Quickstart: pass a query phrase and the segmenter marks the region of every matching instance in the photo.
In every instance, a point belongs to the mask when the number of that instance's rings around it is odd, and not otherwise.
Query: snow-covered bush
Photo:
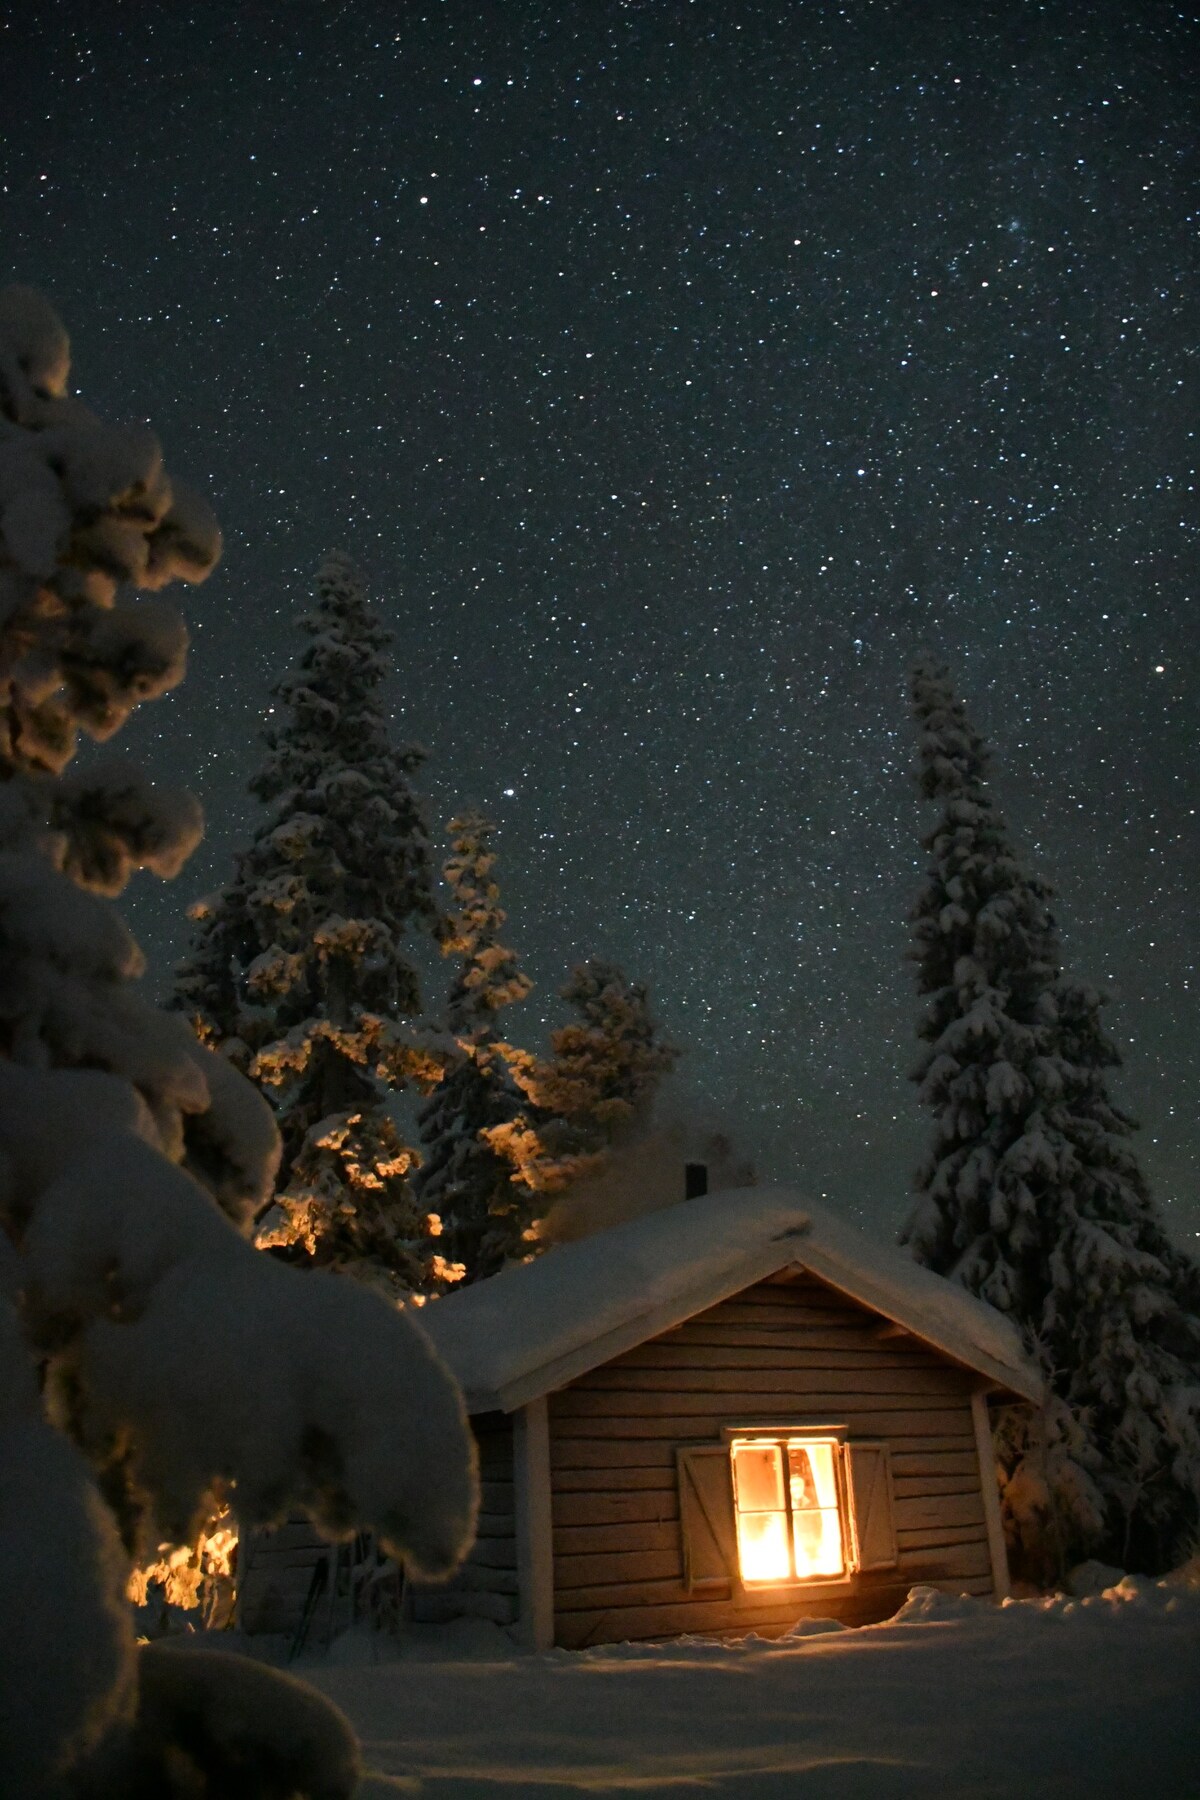
[[[171,1644],[143,1646],[138,1659],[139,1706],[132,1730],[102,1749],[79,1790],[80,1800],[92,1800],[99,1792],[126,1800],[349,1800],[359,1789],[362,1772],[355,1735],[338,1709],[302,1681],[232,1654]]]
[[[499,1013],[527,996],[532,986],[515,953],[500,941],[506,919],[494,877],[493,824],[475,811],[450,821],[452,852],[442,870],[453,900],[449,934],[443,939],[443,951],[459,960],[446,1008],[445,1023],[458,1053],[420,1112],[420,1135],[425,1158],[416,1183],[422,1204],[441,1219],[443,1252],[472,1281],[493,1274],[507,1261],[533,1253],[537,1198],[531,1186],[515,1178],[512,1162],[497,1152],[486,1134],[512,1124],[521,1112],[524,1097],[514,1082],[498,1030]]]
[[[123,1594],[129,1566],[112,1515],[103,1503],[88,1461],[45,1417],[34,1362],[21,1331],[12,1297],[0,1295],[0,1626],[4,1633],[4,1671],[0,1686],[0,1790],[12,1800],[42,1793],[65,1770],[86,1760],[113,1728],[130,1724],[136,1709],[136,1670],[132,1624]],[[10,1252],[14,1282],[19,1270]]]
[[[374,1295],[330,1276],[307,1280],[255,1252],[240,1232],[268,1195],[279,1147],[269,1108],[228,1062],[200,1044],[180,1018],[159,1014],[133,991],[141,954],[108,900],[135,866],[172,874],[199,833],[195,803],[163,795],[117,764],[64,776],[79,731],[107,738],[138,700],[159,693],[182,673],[185,631],[175,612],[126,592],[204,576],[217,558],[218,535],[204,508],[173,490],[149,434],[108,429],[67,394],[68,341],[50,306],[27,289],[0,293],[0,636],[5,674],[0,731],[0,1517],[0,1623],[6,1663],[0,1690],[0,1790],[7,1800],[78,1792],[105,1799],[164,1791],[137,1767],[275,1767],[257,1791],[348,1797],[356,1771],[338,1715],[313,1698],[314,1777],[289,1775],[278,1701],[247,1698],[234,1671],[193,1683],[135,1652],[124,1595],[132,1555],[167,1537],[185,1542],[221,1484],[249,1520],[268,1520],[299,1504],[335,1535],[361,1524],[431,1575],[454,1567],[473,1531],[475,1464],[457,1390],[415,1326]],[[256,1694],[273,1677],[250,1670]]]
[[[923,841],[931,862],[914,910],[914,957],[926,1009],[918,1028],[924,1047],[914,1075],[936,1121],[932,1148],[917,1174],[918,1200],[903,1235],[917,1258],[1011,1315],[1045,1370],[1051,1399],[1042,1415],[1009,1414],[997,1434],[1010,1528],[1026,1564],[1056,1574],[1091,1549],[1153,1570],[1169,1567],[1200,1522],[1200,1311],[1197,1267],[1168,1237],[1128,1141],[1135,1124],[1111,1099],[1106,1079],[1120,1059],[1100,1027],[1101,996],[1065,975],[1047,887],[1024,868],[988,789],[989,754],[940,667],[921,662],[912,673],[922,793],[939,807],[938,823]]]
[[[403,1141],[388,1108],[389,1095],[412,1079],[425,1084],[442,1072],[439,1054],[411,1021],[420,1009],[418,980],[405,940],[414,930],[439,933],[427,832],[411,780],[425,753],[391,744],[380,688],[389,670],[389,633],[368,606],[362,585],[343,556],[331,554],[318,572],[316,605],[298,622],[307,642],[295,666],[278,685],[266,737],[268,757],[250,787],[270,811],[225,889],[193,910],[199,923],[191,956],[178,973],[176,1004],[188,1012],[198,1036],[242,1070],[273,1100],[283,1142],[280,1194],[260,1230],[260,1246],[304,1267],[337,1267],[375,1283],[396,1298],[412,1290],[434,1290],[455,1277],[428,1209],[417,1202],[410,1176],[418,1157]]]
[[[131,1510],[123,1518],[132,1534],[144,1500],[172,1541],[186,1541],[202,1514],[214,1477],[235,1486],[239,1516],[248,1524],[269,1522],[289,1500],[302,1505],[335,1537],[361,1524],[419,1567],[435,1572],[451,1566],[471,1524],[472,1487],[466,1454],[444,1461],[437,1449],[461,1436],[461,1406],[453,1384],[410,1319],[358,1285],[325,1274],[305,1280],[251,1247],[188,1173],[165,1162],[149,1115],[129,1117],[125,1085],[85,1071],[34,1072],[0,1065],[0,1138],[7,1156],[7,1216],[20,1220],[20,1281],[30,1333],[42,1348],[54,1347],[52,1395],[83,1446],[112,1475],[119,1470]]]

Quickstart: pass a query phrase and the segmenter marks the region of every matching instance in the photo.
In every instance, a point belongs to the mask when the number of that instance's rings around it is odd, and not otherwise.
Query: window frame
[[[691,1595],[725,1595],[747,1607],[765,1595],[843,1599],[858,1588],[860,1579],[891,1575],[893,1582],[901,1578],[891,1443],[886,1436],[860,1434],[856,1427],[810,1418],[779,1423],[778,1415],[749,1422],[724,1424],[712,1437],[675,1444],[675,1451],[684,1588]],[[760,1437],[773,1440],[802,1439],[807,1435],[835,1441],[839,1452],[835,1465],[845,1566],[842,1576],[817,1576],[747,1584],[741,1577],[731,1446],[732,1440]],[[721,1470],[717,1492],[703,1470]]]
[[[773,1581],[746,1581],[741,1574],[740,1553],[732,1580],[734,1591],[742,1596],[752,1597],[773,1593],[815,1594],[819,1595],[844,1593],[852,1589],[858,1570],[857,1544],[846,1452],[850,1431],[847,1423],[809,1422],[728,1424],[722,1427],[721,1440],[726,1450],[736,1530],[737,1511],[732,1452],[733,1442],[758,1439],[774,1442],[811,1438],[835,1443],[834,1469],[837,1493],[837,1508],[844,1567],[839,1575],[824,1574]],[[789,1495],[787,1513],[790,1534],[792,1512]]]

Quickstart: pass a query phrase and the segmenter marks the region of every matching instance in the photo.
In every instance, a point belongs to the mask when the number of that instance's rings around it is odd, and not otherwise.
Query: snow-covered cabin
[[[435,1302],[421,1321],[464,1389],[480,1448],[484,1497],[477,1541],[466,1566],[449,1586],[415,1591],[416,1617],[482,1616],[514,1627],[527,1645],[572,1647],[693,1632],[781,1632],[805,1615],[865,1624],[891,1615],[915,1582],[978,1595],[1003,1595],[1008,1581],[989,1426],[988,1399],[1038,1401],[1042,1388],[1013,1328],[993,1309],[782,1187],[719,1192],[632,1219]]]

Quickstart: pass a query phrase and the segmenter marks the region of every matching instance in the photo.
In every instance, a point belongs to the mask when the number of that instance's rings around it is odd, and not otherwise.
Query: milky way
[[[299,5],[291,8],[101,5],[24,8],[1,35],[4,274],[44,287],[73,330],[77,380],[101,413],[151,419],[175,468],[209,489],[227,533],[224,565],[186,604],[195,629],[190,676],[175,697],[143,712],[121,741],[165,777],[188,779],[210,815],[207,845],[175,885],[138,884],[127,906],[161,984],[185,937],[185,903],[221,880],[255,816],[244,791],[270,681],[287,664],[314,563],[331,543],[354,553],[397,632],[396,726],[431,751],[423,784],[435,822],[469,799],[498,817],[511,931],[540,987],[513,1034],[536,1035],[571,960],[600,952],[649,981],[683,1060],[677,1104],[729,1128],[767,1176],[794,1178],[886,1229],[899,1217],[924,1125],[906,1078],[915,1012],[904,919],[921,867],[903,672],[919,644],[942,652],[998,754],[996,789],[1035,866],[1054,884],[1071,967],[1106,985],[1148,1170],[1179,1234],[1198,1231],[1196,507],[1197,26],[1170,5],[617,3],[505,5]]]

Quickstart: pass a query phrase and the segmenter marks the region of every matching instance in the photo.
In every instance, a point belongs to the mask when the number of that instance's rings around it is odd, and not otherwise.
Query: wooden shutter
[[[851,1440],[845,1446],[857,1567],[861,1572],[891,1567],[898,1561],[894,1521],[891,1465],[889,1446],[881,1441]]]
[[[690,1591],[717,1583],[725,1586],[737,1579],[738,1558],[729,1449],[725,1444],[688,1447],[678,1450],[677,1457],[685,1584]]]

